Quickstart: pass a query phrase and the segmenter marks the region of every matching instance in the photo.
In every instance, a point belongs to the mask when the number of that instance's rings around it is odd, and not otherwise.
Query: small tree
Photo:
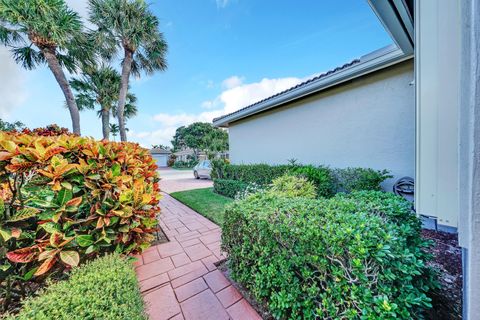
[[[171,142],[174,147],[174,150],[181,150],[186,148],[190,148],[194,151],[195,159],[198,159],[200,150],[206,152],[209,157],[212,157],[219,152],[223,152],[228,150],[228,133],[222,129],[216,128],[209,123],[205,123],[197,122],[185,127],[183,126],[178,128]]]
[[[3,121],[1,118],[0,121],[0,131],[17,131],[21,130],[25,128],[25,126],[22,122],[18,121],[17,121],[10,123],[11,122]]]

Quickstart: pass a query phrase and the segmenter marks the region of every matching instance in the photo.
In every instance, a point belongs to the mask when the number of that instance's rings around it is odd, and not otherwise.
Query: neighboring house
[[[172,151],[159,148],[153,148],[149,150],[152,156],[156,161],[158,167],[167,167],[168,159]]]
[[[255,162],[284,163],[291,157],[305,163],[326,164],[334,167],[357,166],[391,170],[396,178],[405,175],[415,177],[415,207],[418,214],[434,217],[442,229],[459,232],[459,244],[463,248],[464,302],[464,319],[479,319],[480,311],[480,68],[480,0],[369,0],[370,5],[395,42],[395,46],[374,52],[276,95],[214,120],[214,125],[229,128],[231,163],[251,163]]]
[[[182,150],[172,153],[174,154],[176,158],[175,160],[177,161],[181,161],[185,162],[189,160],[190,159],[194,158],[194,151],[191,149],[187,148],[187,149]]]

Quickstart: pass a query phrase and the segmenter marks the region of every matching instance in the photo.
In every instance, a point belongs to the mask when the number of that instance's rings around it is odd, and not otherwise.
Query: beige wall
[[[383,70],[286,106],[245,119],[230,125],[229,129],[230,145],[230,158],[233,163],[264,163],[277,164],[286,163],[288,159],[294,158],[305,164],[323,164],[335,167],[369,167],[377,169],[388,169],[398,178],[405,176],[414,177],[415,121],[414,87],[410,85],[413,79],[413,62],[410,60]],[[384,187],[390,191],[393,180],[387,182]]]

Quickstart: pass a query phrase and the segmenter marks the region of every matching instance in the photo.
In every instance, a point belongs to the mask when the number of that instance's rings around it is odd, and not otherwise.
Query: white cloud
[[[216,0],[216,4],[218,8],[224,8],[229,4],[230,0]]]
[[[167,113],[159,113],[151,117],[155,128],[149,131],[143,129],[137,131],[131,130],[128,134],[130,139],[138,142],[144,146],[149,147],[153,144],[165,144],[169,145],[172,138],[175,133],[176,128],[196,122],[210,122],[215,118],[234,111],[292,87],[306,79],[306,78],[287,77],[274,79],[265,78],[260,81],[255,83],[243,84],[237,80],[237,85],[227,89],[214,99],[205,101],[201,104],[201,108],[209,110],[198,113],[179,113],[175,114]],[[235,81],[230,81],[233,77],[224,80],[232,83]],[[236,80],[244,78],[238,76]]]
[[[223,81],[222,83],[222,87],[227,89],[231,89],[239,86],[243,84],[244,78],[244,77],[235,76],[231,76]]]
[[[4,118],[8,118],[8,116],[15,108],[20,106],[27,99],[26,76],[27,71],[22,69],[22,67],[16,64],[12,57],[10,52],[4,47],[0,47],[0,117]]]

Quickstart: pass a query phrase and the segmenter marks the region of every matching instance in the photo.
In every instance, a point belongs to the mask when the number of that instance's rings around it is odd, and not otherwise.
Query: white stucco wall
[[[413,79],[413,62],[411,60],[399,64],[285,106],[230,124],[229,130],[230,148],[230,158],[233,163],[258,163],[281,164],[293,158],[304,164],[322,164],[334,167],[367,167],[390,170],[396,178],[407,176],[414,177],[415,155],[415,114],[414,87],[410,85]],[[391,190],[394,179],[385,183],[386,190]]]

